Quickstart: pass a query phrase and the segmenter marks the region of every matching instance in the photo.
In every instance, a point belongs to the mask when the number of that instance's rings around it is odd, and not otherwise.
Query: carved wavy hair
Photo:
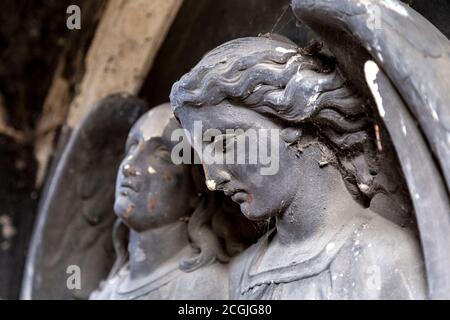
[[[185,106],[202,107],[217,105],[224,101],[243,107],[247,107],[259,113],[281,122],[287,127],[301,127],[303,132],[309,132],[326,146],[334,160],[329,163],[337,165],[342,174],[349,190],[361,204],[367,206],[373,196],[380,187],[373,184],[373,174],[376,170],[376,154],[372,126],[368,116],[368,109],[365,103],[352,89],[335,67],[333,59],[321,53],[299,48],[293,43],[287,40],[264,37],[249,37],[234,40],[226,43],[209,52],[193,69],[173,85],[170,98],[175,115]]]
[[[199,197],[197,202],[194,206],[193,212],[188,218],[188,235],[194,251],[193,255],[180,261],[180,269],[186,272],[190,272],[215,262],[228,262],[230,257],[226,252],[221,240],[212,228],[212,220],[220,208],[214,195],[205,190],[200,173],[197,166],[192,166],[192,171],[193,181]]]

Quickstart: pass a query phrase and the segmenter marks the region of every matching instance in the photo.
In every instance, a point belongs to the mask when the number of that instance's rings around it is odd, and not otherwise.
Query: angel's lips
[[[134,192],[138,192],[137,188],[132,184],[128,183],[124,183],[120,185],[120,189],[125,191],[129,191],[130,190]]]
[[[231,199],[235,202],[239,204],[241,204],[247,201],[248,199],[248,194],[244,192],[240,191],[235,193],[231,196]]]

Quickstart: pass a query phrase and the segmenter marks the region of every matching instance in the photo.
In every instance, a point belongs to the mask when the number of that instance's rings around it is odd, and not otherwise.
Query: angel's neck
[[[147,230],[143,232],[130,231],[129,253],[130,257],[130,278],[138,278],[149,275],[178,253],[189,244],[186,222],[176,222],[156,229]]]
[[[314,181],[314,185],[301,185],[293,201],[283,214],[277,217],[277,237],[281,244],[287,245],[294,244],[303,244],[307,246],[325,241],[327,236],[333,235],[336,230],[354,217],[364,209],[353,199],[346,187],[339,171],[331,165],[326,167],[314,170],[303,171],[306,180]],[[310,179],[307,175],[311,175]]]

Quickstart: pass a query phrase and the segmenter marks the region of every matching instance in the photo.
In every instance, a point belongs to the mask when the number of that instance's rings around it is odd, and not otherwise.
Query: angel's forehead
[[[147,141],[154,137],[162,137],[165,129],[171,120],[174,116],[169,104],[158,106],[152,109],[143,115],[136,123],[133,127],[131,131],[132,134],[136,134],[143,138],[143,140]]]

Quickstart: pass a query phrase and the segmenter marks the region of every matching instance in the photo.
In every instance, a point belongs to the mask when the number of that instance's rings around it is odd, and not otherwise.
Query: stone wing
[[[341,70],[365,96],[373,98],[378,108],[379,115],[389,133],[399,158],[414,207],[420,234],[426,266],[430,298],[435,299],[450,298],[450,206],[449,202],[450,174],[450,41],[422,16],[398,0],[346,0],[338,1],[316,0],[292,0],[292,6],[296,17],[311,28],[335,56]]]
[[[101,100],[85,118],[71,136],[60,158],[40,203],[37,221],[32,239],[22,287],[22,299],[87,299],[91,291],[97,288],[101,280],[107,277],[115,259],[112,240],[112,231],[115,217],[113,210],[115,182],[118,167],[124,155],[125,142],[129,131],[133,124],[148,108],[144,102],[136,98],[122,94],[116,94]],[[79,266],[81,289],[72,290],[67,285],[67,281]]]

